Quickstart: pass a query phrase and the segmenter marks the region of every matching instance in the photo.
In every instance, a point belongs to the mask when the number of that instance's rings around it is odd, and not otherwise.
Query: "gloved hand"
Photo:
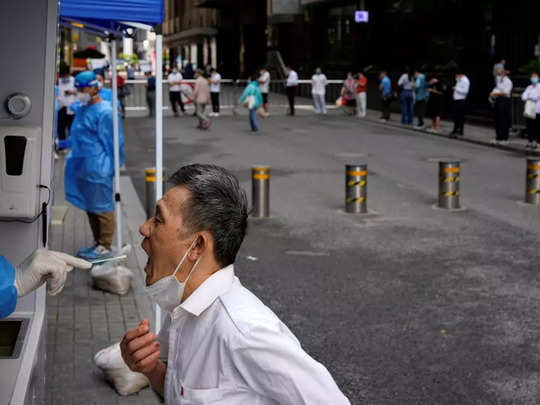
[[[75,267],[85,269],[90,269],[93,265],[86,261],[61,252],[51,251],[42,248],[37,250],[16,267],[15,280],[15,286],[18,292],[18,297],[23,296],[31,292],[39,287],[47,280],[47,288],[50,295],[55,295],[61,292],[64,286],[68,273]]]

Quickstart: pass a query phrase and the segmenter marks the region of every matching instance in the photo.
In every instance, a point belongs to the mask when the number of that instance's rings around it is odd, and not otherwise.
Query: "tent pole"
[[[162,177],[163,171],[163,152],[162,148],[163,126],[163,110],[162,105],[163,101],[162,66],[162,36],[160,31],[156,36],[156,43],[155,47],[156,57],[156,98],[155,103],[156,125],[155,131],[156,135],[155,140],[156,180],[155,184],[156,190],[156,202],[161,199],[163,192],[163,181]],[[162,318],[160,306],[156,305],[155,315],[156,333],[160,331]]]
[[[111,36],[111,59],[112,81],[113,103],[112,101],[113,115],[114,154],[114,176],[116,228],[116,234],[117,248],[119,253],[122,246],[122,226],[121,222],[122,218],[121,211],[120,184],[120,171],[119,136],[118,104],[117,72],[117,59],[116,38]]]

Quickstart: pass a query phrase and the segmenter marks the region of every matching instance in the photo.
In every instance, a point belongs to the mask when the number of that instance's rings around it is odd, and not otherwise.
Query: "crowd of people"
[[[380,121],[385,122],[390,120],[392,102],[400,102],[401,124],[436,133],[441,132],[441,118],[445,112],[446,98],[450,96],[453,121],[453,129],[448,135],[452,137],[464,137],[465,118],[468,110],[471,82],[463,70],[457,70],[454,81],[450,83],[438,74],[427,75],[419,69],[406,69],[393,81],[385,71],[380,72],[378,87],[381,110]],[[175,67],[165,76],[169,86],[169,98],[172,111],[175,116],[187,113],[183,94],[194,104],[193,114],[198,120],[197,128],[208,129],[211,123],[210,118],[220,116],[221,74],[214,68],[208,65],[203,69],[195,69],[189,62],[182,70]],[[495,119],[495,135],[491,143],[503,145],[508,144],[513,84],[504,59],[493,65],[494,87],[487,97],[493,108]],[[247,108],[251,130],[256,133],[259,129],[258,116],[265,117],[269,115],[269,97],[271,77],[267,68],[263,67],[250,76],[246,88],[238,102]],[[339,98],[336,103],[347,113],[362,118],[366,117],[368,80],[363,70],[356,73],[348,72],[343,82]],[[521,97],[526,106],[524,113],[528,138],[527,148],[537,149],[540,142],[540,124],[536,117],[540,112],[538,73],[532,71],[530,84]],[[58,139],[64,140],[73,119],[73,113],[68,107],[76,93],[73,87],[73,77],[61,67],[58,85],[59,90]],[[311,77],[311,91],[314,114],[327,115],[327,98],[326,89],[329,82],[321,67],[317,67]],[[295,103],[301,81],[297,72],[286,64],[284,85],[288,103],[287,115],[295,116]],[[150,116],[154,115],[155,99],[155,76],[147,71],[146,97]],[[125,109],[125,98],[129,91],[129,86],[122,77],[118,75],[119,103],[123,118]],[[187,84],[185,79],[196,79],[194,84]],[[205,113],[206,105],[211,105],[211,113]],[[98,80],[103,83],[103,75],[97,74]],[[426,116],[432,119],[428,126],[425,121]],[[253,104],[251,96],[258,101]]]
[[[468,108],[468,100],[471,86],[471,82],[463,70],[458,69],[451,89],[436,75],[427,79],[425,74],[418,70],[412,71],[406,69],[393,87],[392,82],[385,71],[381,72],[379,78],[379,94],[381,101],[381,122],[387,122],[390,118],[390,109],[392,100],[399,100],[401,108],[401,124],[406,125],[413,125],[414,116],[418,117],[415,128],[427,130],[431,132],[441,132],[441,117],[444,113],[445,97],[447,90],[451,90],[454,128],[450,133],[450,137],[464,137],[465,118]],[[494,110],[495,122],[495,136],[490,142],[494,144],[503,145],[508,145],[510,125],[511,103],[513,84],[509,76],[509,72],[505,67],[505,60],[494,65],[494,87],[488,98]],[[531,72],[530,84],[521,96],[525,106],[523,113],[526,119],[528,139],[527,148],[537,149],[540,142],[540,122],[537,118],[540,113],[540,85],[538,85],[538,72]],[[426,111],[432,119],[431,125],[427,128],[424,121]],[[351,87],[348,77],[344,85],[344,90]]]

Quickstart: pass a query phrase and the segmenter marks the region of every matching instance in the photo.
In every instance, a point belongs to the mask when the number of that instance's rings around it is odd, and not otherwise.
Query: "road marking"
[[[330,254],[326,252],[303,251],[297,251],[292,250],[284,252],[288,255],[308,256],[330,256]]]

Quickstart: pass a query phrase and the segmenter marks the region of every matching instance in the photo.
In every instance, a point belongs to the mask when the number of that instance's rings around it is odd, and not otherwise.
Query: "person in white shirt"
[[[69,136],[70,129],[74,118],[74,112],[68,107],[76,101],[76,97],[77,91],[75,87],[75,81],[74,77],[70,75],[70,67],[61,62],[58,83],[58,91],[57,96],[58,108],[57,133],[59,141],[66,140]],[[60,147],[57,149],[61,150],[64,149]]]
[[[466,110],[466,104],[468,95],[470,88],[470,81],[461,70],[457,72],[456,79],[456,83],[453,89],[454,118],[454,126],[453,130],[449,136],[454,137],[457,135],[462,136],[464,135],[464,126]]]
[[[174,115],[178,116],[177,104],[179,105],[182,112],[185,113],[185,109],[182,98],[181,93],[181,88],[183,76],[175,66],[169,75],[168,75],[167,79],[169,86],[169,94],[170,102]]]
[[[145,268],[147,292],[160,307],[167,312],[163,327],[157,336],[151,332],[149,322],[144,319],[138,327],[127,332],[120,344],[123,359],[130,369],[147,375],[153,388],[163,395],[166,404],[221,404],[296,405],[300,404],[321,405],[346,405],[350,403],[340,390],[326,368],[307,354],[291,331],[277,316],[243,285],[235,275],[235,259],[245,235],[248,221],[248,204],[246,196],[235,176],[221,167],[205,164],[193,164],[181,168],[169,178],[173,186],[157,204],[156,215],[141,226],[140,231],[144,238],[141,246],[148,255],[148,262]]]
[[[220,91],[221,76],[215,68],[210,68],[210,91],[212,107],[212,113],[210,113],[210,116],[219,117],[220,109],[219,99]]]
[[[526,148],[537,149],[540,142],[540,91],[539,76],[537,72],[532,72],[530,79],[531,83],[522,94],[521,98],[526,103],[528,102],[535,103],[535,114],[526,117],[528,141]]]
[[[298,82],[298,76],[297,72],[293,70],[290,66],[286,66],[287,79],[286,84],[286,92],[289,102],[289,106],[288,115],[295,116],[295,98],[297,90]]]
[[[495,144],[508,144],[510,119],[511,103],[511,94],[513,86],[512,82],[508,77],[508,72],[502,68],[498,72],[498,77],[497,84],[490,94],[490,99],[494,100],[495,114],[495,120],[496,138],[490,141]]]
[[[317,66],[315,73],[312,77],[312,94],[314,106],[314,110],[315,114],[327,114],[326,102],[325,97],[325,90],[327,83],[327,78],[322,72],[321,68]]]
[[[401,120],[402,124],[407,125],[412,125],[414,116],[414,88],[415,84],[413,76],[408,68],[405,69],[406,72],[401,75],[398,81],[398,85],[401,89],[400,102],[401,100]]]
[[[268,102],[269,86],[271,77],[269,71],[264,67],[260,69],[260,74],[258,80],[259,84],[259,88],[261,92],[263,100],[263,107],[266,114],[268,114]]]

